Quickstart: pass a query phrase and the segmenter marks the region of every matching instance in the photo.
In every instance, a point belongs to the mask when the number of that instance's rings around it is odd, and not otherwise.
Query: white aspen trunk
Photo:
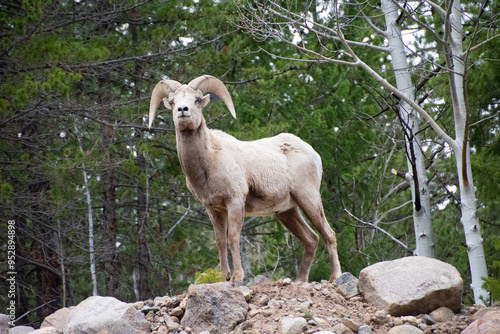
[[[89,225],[89,243],[90,263],[90,267],[93,289],[93,297],[98,295],[97,289],[96,266],[95,256],[94,237],[93,226],[94,228],[93,217],[92,202],[89,187],[85,164],[84,160],[82,160],[82,169],[84,181],[85,190],[87,201],[87,206]],[[80,152],[84,153],[79,134],[77,126],[75,121],[74,127],[77,139],[79,146]]]
[[[464,84],[465,68],[465,63],[462,45],[462,29],[461,20],[462,14],[460,0],[455,0],[453,4],[451,15],[449,18],[451,30],[451,48],[452,54],[449,58],[452,63],[451,67],[453,71],[449,76],[451,80],[450,88],[453,100],[455,131],[455,144],[452,148],[455,154],[459,181],[461,208],[461,222],[463,226],[471,275],[471,286],[474,295],[475,303],[484,305],[484,301],[488,300],[489,296],[488,292],[482,288],[483,278],[487,277],[487,271],[479,222],[477,214],[477,200],[475,194],[475,188],[473,182],[470,158],[470,150],[468,145],[467,134],[468,129],[467,122],[467,104]]]
[[[402,119],[407,125],[409,129],[402,129],[411,135],[410,138],[405,137],[405,141],[407,153],[414,152],[414,159],[416,174],[414,176],[411,156],[407,156],[408,174],[409,172],[411,180],[409,182],[411,188],[413,203],[413,216],[416,246],[414,255],[434,258],[434,238],[432,226],[430,198],[423,155],[421,149],[420,141],[417,135],[420,121],[418,115],[409,104],[401,100],[399,110]],[[401,28],[397,21],[399,15],[397,6],[390,0],[381,0],[381,6],[385,16],[386,26],[386,38],[388,39],[392,65],[397,85],[397,89],[409,99],[415,101],[415,91],[412,82],[407,62],[407,58],[404,45],[401,34]],[[421,206],[419,210],[414,206],[418,200]],[[418,189],[416,189],[415,176],[418,181]]]
[[[61,230],[60,219],[57,219],[57,224],[58,232],[57,230],[58,251],[60,259],[62,277],[63,299],[63,305],[62,303],[63,308],[66,307],[67,291],[67,285],[65,269],[65,259],[63,249],[61,234]]]

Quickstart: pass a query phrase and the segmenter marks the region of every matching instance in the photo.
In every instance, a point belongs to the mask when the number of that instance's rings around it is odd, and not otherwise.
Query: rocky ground
[[[291,323],[296,322],[302,329],[296,333],[314,333],[324,331],[338,334],[363,333],[386,334],[393,327],[406,324],[419,329],[424,333],[460,334],[474,319],[474,314],[480,310],[481,306],[463,307],[459,314],[449,314],[451,310],[442,310],[441,314],[423,315],[396,317],[391,316],[365,302],[361,296],[357,296],[347,299],[337,292],[337,285],[326,281],[306,283],[296,283],[287,278],[274,282],[267,282],[243,288],[243,292],[247,294],[248,312],[246,319],[230,332],[235,334],[280,333],[294,333],[293,327],[289,331],[283,327],[283,319],[289,318]],[[137,304],[137,308],[143,310],[154,334],[159,333],[190,333],[195,332],[190,328],[185,328],[180,325],[186,306],[186,294],[175,297],[163,297]],[[444,321],[434,323],[434,319]]]

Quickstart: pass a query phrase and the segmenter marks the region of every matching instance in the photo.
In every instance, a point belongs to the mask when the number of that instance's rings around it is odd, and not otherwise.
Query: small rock
[[[308,325],[314,326],[318,326],[318,324],[314,319],[310,319],[308,320],[307,321]]]
[[[341,322],[347,327],[353,331],[357,333],[361,324],[358,323],[351,319],[347,318],[343,318]]]
[[[156,306],[144,306],[140,311],[144,313],[145,314],[149,313],[150,312],[156,313],[156,312],[160,311],[160,307]]]
[[[251,318],[255,317],[256,315],[260,314],[261,311],[258,309],[253,309],[248,312],[248,317]]]
[[[413,326],[417,326],[417,318],[413,316],[403,316],[399,318],[405,323],[409,324]]]
[[[324,288],[321,290],[321,292],[325,297],[329,297],[331,294],[331,293],[328,289]]]
[[[35,331],[35,329],[29,326],[14,326],[16,327],[11,327],[9,330],[9,334],[25,334],[30,333]]]
[[[455,317],[455,316],[454,312],[450,309],[446,307],[441,307],[431,312],[429,315],[435,322],[441,322],[452,321]]]
[[[182,298],[171,297],[167,297],[166,296],[165,301],[167,307],[172,309],[179,306],[181,302],[181,298],[182,300],[186,300]],[[181,296],[180,296],[178,297],[183,297]]]
[[[306,301],[302,302],[299,306],[299,308],[302,312],[306,312],[312,305],[312,302],[310,301]]]
[[[400,318],[395,318],[393,321],[393,327],[395,326],[399,326],[404,324],[403,320]]]
[[[387,334],[424,334],[424,332],[419,329],[418,328],[411,325],[400,325],[402,326],[397,326],[390,329]]]
[[[264,316],[268,317],[274,314],[275,313],[274,311],[270,309],[265,309],[267,310],[263,310],[262,309],[261,314]]]
[[[139,302],[131,303],[132,306],[138,310],[141,310],[144,306],[144,302],[142,301],[137,301]]]
[[[358,296],[355,296],[351,298],[348,299],[352,302],[363,302],[364,298],[360,295],[356,295]]]
[[[338,278],[336,282],[338,286],[337,288],[337,292],[343,296],[344,298],[349,299],[359,294],[358,285],[358,279],[348,272],[344,273]]]
[[[167,325],[168,330],[177,330],[180,326],[179,324],[173,321],[167,321],[166,325]]]
[[[331,331],[317,331],[319,332],[314,332],[314,334],[337,334]]]
[[[371,326],[364,324],[366,325],[361,325],[358,330],[358,334],[370,334],[372,333],[372,329]]]
[[[276,309],[280,309],[284,303],[283,301],[272,298],[268,303],[268,306],[271,308]]]
[[[314,288],[318,291],[319,291],[323,288],[322,284],[318,283],[314,285]]]
[[[339,323],[332,328],[334,333],[339,334],[354,334],[354,332],[349,328],[343,324],[341,323]]]
[[[153,301],[155,307],[156,306],[166,306],[166,301],[167,297],[163,296],[164,297],[155,297]]]
[[[250,289],[246,286],[240,286],[236,288],[242,293],[244,297],[247,302],[251,299],[251,293]]]
[[[299,334],[303,332],[306,328],[307,326],[307,321],[302,317],[297,317],[295,318],[283,318],[281,321],[281,332],[284,334]]]
[[[240,326],[241,330],[247,330],[253,327],[254,323],[251,321],[244,321]]]
[[[422,323],[419,323],[417,327],[425,333],[428,327],[426,324]]]
[[[168,333],[168,328],[165,326],[160,326],[157,331],[159,332],[157,333],[161,333],[165,334]]]
[[[331,323],[327,320],[320,317],[313,317],[313,319],[319,326],[324,327],[328,327],[330,324]]]
[[[261,296],[258,302],[258,304],[262,306],[266,306],[268,304],[269,300],[270,300],[268,295],[265,294]]]
[[[384,312],[382,311],[377,311],[372,317],[371,315],[371,320],[377,324],[384,324],[388,323],[391,319],[391,317]]]
[[[435,320],[428,315],[426,313],[423,318],[424,322],[428,325],[433,325],[437,322]]]
[[[254,304],[248,304],[248,309],[251,310],[257,309],[260,307]]]
[[[174,316],[178,317],[184,314],[184,310],[182,308],[178,307],[177,307],[173,309],[170,314],[173,316]]]

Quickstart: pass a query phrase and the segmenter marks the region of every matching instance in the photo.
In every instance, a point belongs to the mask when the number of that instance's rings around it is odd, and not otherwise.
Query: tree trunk
[[[104,156],[108,157],[104,159],[105,167],[105,171],[102,176],[103,198],[103,234],[102,234],[105,281],[106,295],[117,297],[118,281],[118,254],[116,246],[117,230],[116,203],[115,176],[112,165],[113,155],[110,147],[114,139],[114,130],[106,125],[101,125],[101,133]]]
[[[87,211],[89,226],[89,244],[90,264],[90,268],[93,290],[93,297],[98,295],[97,285],[96,264],[95,256],[94,235],[94,226],[93,217],[92,200],[90,191],[89,186],[85,163],[85,156],[83,156],[82,161],[82,167],[83,179],[85,187],[85,191],[87,203]],[[75,134],[79,145],[79,149],[82,154],[84,154],[84,152],[76,121],[76,119],[74,119]]]
[[[149,254],[146,239],[146,224],[147,202],[147,188],[138,183],[137,190],[137,220],[136,229],[137,233],[136,244],[136,257],[134,269],[134,277],[136,289],[136,300],[143,300],[147,299],[148,291],[148,276]],[[136,164],[139,168],[141,174],[145,174],[145,157],[141,152],[136,159]]]
[[[487,277],[487,271],[477,211],[477,200],[475,194],[475,188],[473,184],[468,137],[469,128],[468,121],[468,108],[464,84],[465,70],[465,62],[462,44],[462,25],[461,20],[462,14],[460,0],[455,0],[453,4],[449,23],[451,38],[449,45],[453,55],[446,60],[452,65],[449,73],[451,94],[453,103],[455,127],[455,142],[452,148],[455,155],[459,181],[461,208],[461,222],[463,226],[471,275],[471,285],[474,295],[475,303],[484,305],[484,300],[488,299],[489,293],[482,288],[483,278]]]
[[[148,293],[148,268],[150,263],[149,254],[146,237],[146,219],[148,203],[148,181],[146,173],[146,160],[144,154],[137,152],[137,157],[134,164],[139,167],[140,175],[146,175],[146,185],[143,185],[139,179],[137,181],[137,207],[136,211],[137,215],[136,232],[137,230],[136,247],[136,256],[134,268],[134,288],[137,300],[143,300],[147,299]],[[134,94],[136,98],[140,98],[141,93],[140,89],[141,79],[141,66],[136,59],[134,71]],[[138,46],[139,42],[138,40],[137,25],[130,23],[129,28],[134,49]],[[142,137],[142,132],[137,131],[135,137],[139,142]],[[138,15],[134,11],[131,15]]]
[[[434,237],[432,228],[430,199],[426,171],[418,135],[420,121],[418,115],[409,104],[401,100],[399,106],[399,116],[405,137],[409,182],[411,188],[413,203],[413,216],[416,246],[414,254],[420,256],[434,257]],[[408,67],[406,55],[401,33],[401,28],[397,21],[398,19],[398,7],[390,0],[381,0],[382,9],[385,15],[386,27],[386,37],[389,42],[391,61],[395,77],[398,90],[407,96],[408,99],[415,100],[415,93]]]
[[[116,246],[117,229],[116,208],[116,198],[114,172],[112,168],[108,166],[109,170],[103,175],[103,212],[104,216],[103,229],[103,234],[102,238],[104,253],[104,266],[106,289],[106,296],[117,296],[118,280],[118,256]]]

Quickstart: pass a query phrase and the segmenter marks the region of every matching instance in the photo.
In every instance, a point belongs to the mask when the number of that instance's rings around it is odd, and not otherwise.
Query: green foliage
[[[492,299],[494,304],[500,304],[500,261],[496,255],[493,259],[489,268],[489,277],[485,278],[483,286],[490,294],[491,299]],[[493,254],[499,255],[500,249],[500,240],[498,237],[491,240],[491,244],[493,249]]]
[[[223,282],[226,280],[225,279],[220,271],[221,270],[208,268],[203,272],[197,272],[195,275],[195,280],[194,284],[201,284],[212,283]]]
[[[1,198],[3,203],[7,203],[11,196],[13,191],[13,188],[11,184],[5,182],[0,185],[0,192]]]

